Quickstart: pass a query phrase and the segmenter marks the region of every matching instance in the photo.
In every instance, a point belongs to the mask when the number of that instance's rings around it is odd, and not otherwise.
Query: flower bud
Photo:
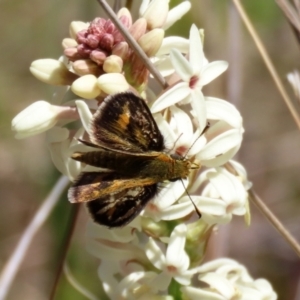
[[[100,48],[105,50],[107,51],[111,51],[112,48],[114,44],[114,38],[112,34],[106,33],[102,36],[102,37],[99,44]]]
[[[43,82],[53,85],[71,85],[74,80],[79,77],[75,74],[70,72],[63,63],[57,60],[53,59],[42,59],[32,62],[30,67],[30,71],[35,77]]]
[[[126,28],[130,28],[132,24],[132,17],[130,12],[127,8],[123,7],[118,11],[117,16],[118,18]]]
[[[12,121],[12,130],[16,132],[15,138],[20,139],[40,133],[45,131],[56,125],[57,120],[57,116],[59,112],[59,106],[54,106],[47,102],[42,100],[34,103],[29,106],[19,113]]]
[[[109,74],[104,74],[99,77],[98,80],[98,85],[102,91],[106,93],[107,94],[112,94],[116,93],[123,92],[129,89],[129,85],[123,75],[119,73],[107,73]]]
[[[119,56],[122,60],[126,60],[127,59],[129,46],[128,46],[127,42],[121,42],[117,44],[113,47],[112,52],[112,54],[115,55]]]
[[[122,71],[123,66],[123,62],[121,58],[119,56],[113,55],[111,55],[105,59],[103,66],[103,70],[107,73],[121,73]]]
[[[75,72],[77,74],[80,76],[91,74],[96,75],[94,76],[99,76],[99,69],[98,65],[89,59],[81,59],[83,60],[78,60],[73,63],[73,65],[72,65]]]
[[[139,18],[139,19],[135,21],[135,22],[131,27],[129,30],[130,34],[134,37],[135,40],[139,40],[139,38],[143,36],[145,33],[147,29],[147,22],[145,18]]]
[[[150,57],[155,55],[161,46],[163,40],[164,34],[164,30],[160,29],[154,29],[150,31],[142,36],[138,41],[139,44],[148,56]]]
[[[74,48],[75,47],[78,45],[76,41],[77,40],[75,40],[71,38],[64,38],[62,42],[62,45],[64,49],[70,48]]]
[[[148,7],[144,13],[143,16],[147,21],[147,26],[149,30],[156,28],[159,28],[163,26],[167,18],[168,13],[169,9],[169,0],[152,0]]]
[[[76,47],[69,47],[64,50],[64,55],[71,61],[76,61],[78,59],[82,58],[82,56],[79,52],[78,54],[78,48]]]
[[[94,75],[88,74],[90,75],[85,75],[81,77],[74,81],[71,87],[71,90],[77,95],[85,99],[93,99],[97,97],[101,92],[101,91],[97,83],[97,79]]]
[[[71,38],[76,39],[77,35],[78,32],[82,30],[87,29],[89,27],[89,23],[87,23],[80,21],[75,21],[71,22],[69,29],[69,33]]]
[[[106,55],[103,51],[97,50],[93,50],[90,55],[90,59],[96,63],[98,65],[102,65],[107,56]]]

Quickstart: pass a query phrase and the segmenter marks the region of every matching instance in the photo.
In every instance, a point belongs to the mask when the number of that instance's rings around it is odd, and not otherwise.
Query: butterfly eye
[[[183,161],[184,159],[184,157],[176,153],[172,154],[171,153],[170,157],[176,160],[180,160]]]

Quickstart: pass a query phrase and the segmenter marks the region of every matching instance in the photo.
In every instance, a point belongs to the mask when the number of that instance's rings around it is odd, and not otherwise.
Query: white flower
[[[171,52],[171,60],[176,72],[182,81],[176,84],[169,90],[156,100],[151,109],[153,113],[160,111],[179,102],[184,103],[191,103],[194,110],[201,114],[201,110],[205,110],[204,103],[204,99],[201,91],[202,87],[210,82],[226,70],[228,66],[228,63],[224,61],[219,61],[208,63],[205,57],[204,58],[203,48],[199,32],[195,25],[192,25],[190,32],[190,39],[189,60],[185,59],[177,49],[173,49]]]
[[[170,283],[172,278],[173,278],[179,283],[183,285],[189,285],[193,273],[188,271],[190,260],[189,262],[189,257],[186,253],[184,249],[186,239],[187,229],[186,224],[180,224],[174,228],[171,234],[169,242],[165,253],[161,250],[158,244],[150,237],[145,249],[146,254],[151,263],[158,269],[162,271],[155,279],[152,284],[156,286],[160,290],[166,290]]]
[[[206,184],[200,196],[192,195],[193,200],[199,204],[203,219],[207,224],[222,224],[227,223],[232,219],[232,215],[243,215],[247,212],[248,195],[240,179],[229,172],[224,168],[219,167],[215,169],[209,169],[201,174],[191,188],[190,193],[195,192],[201,184]],[[182,201],[188,201],[188,197],[183,197]],[[203,202],[203,208],[201,205]]]
[[[102,261],[98,271],[99,276],[102,282],[104,290],[109,297],[109,299],[116,300],[124,300],[129,299],[136,300],[151,299],[164,300],[162,299],[168,300],[167,296],[161,297],[157,296],[157,289],[152,283],[157,275],[155,272],[146,272],[141,270],[132,272],[124,277],[120,280],[116,280],[118,274],[122,271],[115,265],[110,262]]]
[[[204,135],[200,136],[201,133],[198,128],[195,132],[194,130],[191,118],[182,110],[175,106],[170,107],[170,123],[166,122],[161,114],[155,114],[154,117],[160,129],[165,137],[166,147],[183,156],[187,154],[193,156],[195,155],[200,163],[207,166],[213,165],[217,166],[223,164],[228,161],[241,145],[243,128],[242,125],[242,118],[234,106],[223,100],[215,98],[208,98],[206,102],[207,104],[207,113],[211,121],[216,122],[206,132]],[[184,185],[197,206],[204,215],[212,215],[215,223],[217,216],[226,216],[225,219],[229,217],[227,205],[222,200],[202,195],[203,197],[193,196],[192,194],[200,184],[192,182],[187,178],[185,182],[178,181],[164,185],[160,192],[148,205],[143,216],[149,216],[157,221],[164,220],[173,220],[185,217],[195,210],[193,205],[188,196],[183,196],[185,191]],[[198,116],[194,115],[196,119],[206,119],[206,115]]]
[[[241,265],[235,261],[230,259],[218,259],[207,263],[197,268],[200,274],[198,277],[199,281],[205,282],[208,286],[204,288],[199,288],[188,286],[180,288],[185,296],[191,299],[221,300],[230,300],[234,299],[249,300],[277,300],[277,295],[273,290],[269,282],[263,279],[253,280],[244,266]]]

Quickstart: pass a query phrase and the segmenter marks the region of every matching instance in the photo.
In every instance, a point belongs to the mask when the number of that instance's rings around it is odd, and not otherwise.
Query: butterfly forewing
[[[90,137],[93,143],[111,149],[127,151],[139,153],[147,151],[162,151],[164,146],[163,143],[163,138],[158,128],[146,103],[140,98],[129,92],[118,94],[118,97],[112,96],[107,97],[101,105],[96,113],[92,122]]]
[[[68,197],[70,202],[73,203],[89,202],[94,200],[100,197],[108,197],[114,193],[122,192],[125,188],[128,189],[135,188],[139,186],[145,186],[152,185],[156,183],[152,178],[134,178],[136,179],[128,178],[126,175],[113,172],[82,172],[78,177],[68,192]]]

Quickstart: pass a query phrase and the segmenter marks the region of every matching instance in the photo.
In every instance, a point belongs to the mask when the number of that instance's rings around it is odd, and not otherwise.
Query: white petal
[[[175,71],[171,62],[171,60],[169,56],[165,56],[161,57],[154,62],[154,65],[164,78],[174,73]]]
[[[187,153],[189,156],[193,156],[195,155],[203,149],[206,144],[207,141],[204,135],[201,135],[200,131],[198,130],[196,130],[192,138],[191,139],[192,143],[190,148]]]
[[[219,172],[208,172],[207,176],[210,182],[218,192],[220,196],[227,204],[232,202],[235,197],[234,178],[231,177],[235,177],[228,172],[227,173],[218,171]],[[222,168],[218,168],[219,171]]]
[[[191,278],[193,274],[185,273],[184,273],[174,276],[174,278],[179,284],[184,285],[190,285],[191,283]]]
[[[112,241],[124,243],[128,243],[132,241],[136,236],[132,231],[131,227],[127,226],[120,228],[116,228],[113,230],[111,230],[105,227],[99,225],[93,222],[89,221],[87,227],[87,235],[89,238],[96,239],[106,239]]]
[[[203,61],[204,56],[202,43],[199,32],[198,28],[194,24],[191,26],[189,38],[190,44],[189,54],[189,58],[190,66],[191,64],[193,70],[193,74],[199,74],[201,69],[202,69]]]
[[[211,184],[212,184],[219,194],[221,198],[225,201],[227,205],[238,205],[244,209],[245,212],[245,201],[247,194],[241,182],[233,175],[227,171],[219,168],[220,171],[216,172],[211,172],[207,174]]]
[[[165,145],[166,149],[173,149],[174,145],[175,142],[177,138],[177,134],[175,134],[175,133],[168,122],[165,120],[161,114],[162,113],[157,113],[153,115],[153,116],[164,138]]]
[[[198,128],[201,133],[202,133],[207,124],[206,109],[206,103],[204,97],[202,93],[199,89],[194,89],[191,94],[191,96],[192,100],[191,105],[195,114],[195,117],[198,123]]]
[[[179,4],[175,7],[170,10],[168,14],[167,19],[164,25],[163,24],[163,29],[165,30],[169,28],[171,26],[190,10],[191,6],[191,3],[188,1],[183,1],[183,2]]]
[[[181,79],[186,82],[189,82],[190,78],[194,75],[193,70],[191,65],[183,55],[176,49],[172,49],[170,53],[171,60],[175,70]]]
[[[182,218],[186,216],[191,213],[194,209],[194,208],[191,202],[186,201],[186,202],[181,203],[179,204],[175,204],[159,212],[160,218],[162,220],[174,220]]]
[[[215,273],[207,273],[199,278],[199,280],[203,281],[210,285],[210,286],[212,290],[216,290],[226,299],[232,299],[235,294],[235,290],[233,284],[231,284],[229,280],[226,279],[226,278]]]
[[[105,241],[106,240],[97,241],[90,239],[87,244],[87,250],[93,255],[101,259],[108,260],[116,261],[125,260],[137,259],[137,257],[146,259],[144,251],[138,248],[131,244],[127,243],[113,243]]]
[[[139,9],[139,15],[142,16],[145,12],[150,2],[150,0],[142,0],[142,2]]]
[[[208,119],[213,120],[222,120],[229,124],[230,125],[235,128],[238,128],[242,126],[242,118],[239,112],[235,107],[235,106],[228,102],[224,100],[216,98],[210,97],[205,97],[206,102],[207,114]]]
[[[240,144],[242,139],[240,131],[241,130],[233,129],[225,132],[219,135],[212,140],[207,143],[206,145],[197,156],[197,158],[201,161],[208,160],[218,156],[226,152]]]
[[[226,208],[225,204],[222,200],[218,199],[214,199],[209,197],[192,195],[193,196],[191,196],[194,202],[201,212],[203,214],[219,216],[222,216],[225,212],[226,214]],[[183,203],[190,202],[189,196],[185,196],[181,198],[181,201],[186,201]]]
[[[158,290],[162,291],[166,291],[168,288],[171,282],[172,276],[169,276],[171,275],[164,271],[158,275],[152,282],[151,285],[155,286]],[[154,298],[150,296],[151,297],[144,299],[147,300],[154,299]]]
[[[48,131],[46,137],[49,151],[50,151],[52,161],[57,169],[63,174],[69,177],[70,181],[74,179],[73,175],[68,171],[69,167],[68,164],[70,163],[72,164],[70,157],[67,153],[70,143],[68,139],[69,135],[69,131],[65,128],[55,127]],[[81,171],[80,164],[79,165],[73,160],[76,166],[76,170],[74,173],[75,176],[78,176],[79,172]]]
[[[300,75],[298,71],[296,70],[293,71],[295,72],[287,74],[287,78],[292,87],[296,97],[299,98],[300,94]]]
[[[173,146],[176,149],[183,147],[187,149],[187,151],[190,147],[193,140],[193,125],[191,121],[191,119],[184,111],[179,108],[175,106],[171,106],[170,108],[172,115],[171,121],[171,125],[174,124],[174,130],[177,134],[177,137]]]
[[[88,134],[90,131],[90,126],[93,116],[89,109],[89,108],[85,102],[81,100],[77,100],[75,101],[78,111],[82,124]]]
[[[163,253],[152,237],[150,237],[148,242],[145,247],[145,253],[148,258],[153,265],[158,269],[162,270],[162,269],[165,264],[165,257]]]
[[[201,72],[202,74],[199,84],[202,86],[203,86],[209,83],[225,71],[228,67],[228,63],[225,61],[214,61],[204,66]]]
[[[224,297],[220,295],[215,292],[208,291],[203,289],[197,288],[190,286],[186,287],[182,287],[181,290],[185,296],[186,295],[190,300],[197,300],[201,299],[210,300],[226,300],[228,299],[224,299]]]
[[[175,48],[180,51],[180,52],[185,54],[188,53],[189,45],[189,41],[188,39],[176,36],[170,36],[164,38],[162,44],[160,48],[156,54],[156,56],[160,56],[162,55],[169,54],[171,50],[171,49]]]
[[[69,130],[66,128],[56,127],[54,127],[48,131],[47,132],[46,137],[47,143],[51,144],[52,143],[56,143],[61,142],[65,140],[69,137]]]
[[[230,164],[234,167],[235,171],[239,174],[238,175],[241,179],[244,185],[246,190],[250,189],[252,186],[252,184],[249,180],[248,182],[248,177],[247,172],[243,165],[234,160],[230,160]]]
[[[153,104],[151,108],[151,113],[156,113],[179,102],[185,98],[190,94],[190,90],[187,83],[185,82],[181,82],[175,85],[160,96]]]
[[[177,267],[181,267],[182,264],[186,264],[186,256],[187,256],[184,250],[186,238],[187,230],[187,228],[185,224],[181,224],[177,226],[176,226],[172,232],[170,238],[166,253],[166,264],[169,265]]]
[[[107,295],[112,299],[117,295],[119,291],[118,286],[118,282],[116,278],[115,279],[115,274],[116,274],[120,271],[118,266],[110,261],[102,261],[98,269],[98,275],[101,280],[104,289]]]
[[[157,274],[153,272],[136,271],[131,273],[121,280],[121,281],[118,286],[118,288],[120,291],[122,295],[120,295],[118,299],[133,299],[135,294],[138,294],[140,300],[140,293],[146,293],[151,295],[151,290],[150,292],[149,288],[155,292],[157,292],[158,288],[151,283],[156,279],[157,275]]]
[[[163,210],[167,207],[171,206],[172,204],[178,200],[185,191],[184,186],[187,186],[188,186],[188,181],[183,179],[184,185],[182,183],[179,179],[178,181],[168,183],[158,194],[152,201],[154,203],[158,210]]]
[[[225,265],[229,265],[231,266],[238,267],[239,265],[239,263],[232,259],[226,258],[220,258],[218,259],[212,260],[203,264],[203,265],[197,267],[194,269],[198,271],[196,272],[204,273],[217,271],[217,270]]]
[[[237,146],[229,150],[225,153],[219,156],[209,160],[202,161],[202,165],[206,166],[207,167],[217,167],[223,165],[231,159],[236,154],[240,147],[240,145]]]

